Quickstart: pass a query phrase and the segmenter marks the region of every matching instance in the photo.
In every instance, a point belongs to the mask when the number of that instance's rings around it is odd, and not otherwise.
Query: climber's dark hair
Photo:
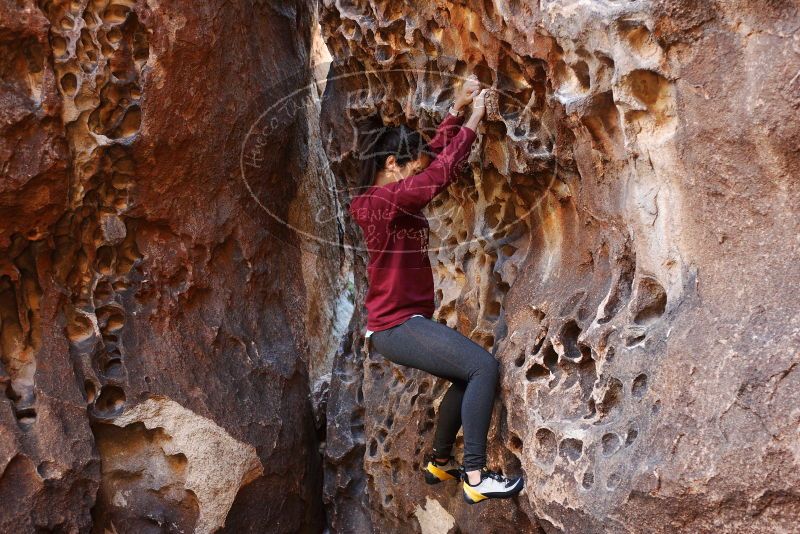
[[[360,161],[359,173],[357,186],[359,192],[371,186],[378,172],[383,169],[388,156],[394,155],[398,164],[403,165],[418,158],[422,154],[427,152],[427,144],[420,133],[403,124],[399,126],[386,126],[378,113],[361,119],[357,123],[358,131],[357,152],[356,156]]]

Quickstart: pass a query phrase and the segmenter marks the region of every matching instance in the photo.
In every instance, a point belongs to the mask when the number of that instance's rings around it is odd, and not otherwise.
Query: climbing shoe
[[[474,486],[469,484],[469,480],[465,472],[463,476],[463,496],[465,501],[471,505],[486,499],[497,498],[508,498],[518,494],[523,488],[524,485],[522,477],[515,477],[509,478],[496,471],[492,471],[485,467],[481,468],[481,482]]]
[[[448,480],[457,480],[461,478],[461,471],[455,461],[454,457],[450,456],[447,462],[443,463],[437,462],[433,454],[427,454],[424,458],[422,466],[426,483],[433,485]]]

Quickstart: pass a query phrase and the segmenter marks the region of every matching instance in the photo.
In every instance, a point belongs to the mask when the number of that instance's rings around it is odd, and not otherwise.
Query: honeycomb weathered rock
[[[757,532],[792,529],[800,518],[798,488],[798,304],[792,290],[800,281],[796,179],[800,86],[796,6],[779,3],[605,2],[476,0],[464,2],[334,2],[324,1],[323,32],[334,61],[322,109],[328,153],[345,193],[354,176],[352,125],[356,116],[378,110],[389,123],[403,122],[429,131],[446,110],[456,84],[473,71],[486,87],[497,87],[499,112],[483,125],[471,157],[473,177],[461,179],[430,207],[432,261],[437,281],[437,318],[490,349],[502,365],[502,389],[491,431],[490,464],[527,475],[527,489],[518,498],[482,509],[465,507],[455,486],[424,487],[416,470],[423,450],[431,444],[436,406],[447,384],[423,373],[391,364],[376,354],[363,362],[354,357],[362,343],[363,317],[357,315],[347,347],[352,357],[335,361],[328,421],[348,413],[358,414],[358,428],[329,424],[328,439],[338,450],[327,458],[326,491],[332,525],[340,531],[419,532],[430,520],[419,511],[444,509],[462,532],[676,532]],[[356,254],[357,313],[365,291],[364,255]],[[357,246],[361,235],[351,227],[347,237]]]
[[[294,213],[296,227],[314,224],[311,214],[328,201],[324,192],[313,189],[326,175],[319,138],[312,134],[317,111],[305,107],[276,133],[248,191],[240,176],[240,152],[249,127],[286,90],[275,81],[306,76],[314,14],[304,3],[203,2],[196,4],[137,0],[0,1],[0,7],[0,389],[0,532],[212,532],[224,526],[231,531],[312,532],[324,526],[318,435],[309,398],[309,374],[320,375],[333,348],[334,298],[342,289],[342,260],[335,248],[316,254],[298,234],[275,222],[254,200],[255,193],[269,196]],[[336,228],[325,227],[317,232],[336,243]]]
[[[502,120],[502,116],[500,112],[499,101],[499,93],[494,89],[489,89],[485,95],[486,117],[487,120],[495,120],[499,121]]]
[[[323,499],[334,532],[789,532],[800,522],[798,308],[800,204],[797,108],[800,104],[797,7],[779,2],[476,0],[461,2],[323,1],[321,28],[333,58],[320,119],[311,79],[328,71],[310,64],[327,56],[314,32],[316,6],[303,2],[95,0],[0,1],[0,532],[81,531],[315,532],[324,528]],[[357,163],[352,153],[353,119],[378,109],[388,121],[430,130],[446,111],[455,84],[472,71],[496,93],[464,176],[428,209],[439,319],[488,347],[502,364],[502,387],[491,432],[490,464],[526,474],[528,489],[514,500],[467,507],[454,485],[423,486],[416,468],[430,440],[444,381],[363,354],[365,260],[356,227],[343,217]],[[352,318],[347,276],[352,264],[356,306]],[[318,451],[324,443],[324,480]]]

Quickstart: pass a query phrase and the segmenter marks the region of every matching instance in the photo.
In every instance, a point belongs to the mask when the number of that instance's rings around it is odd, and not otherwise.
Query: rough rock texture
[[[491,430],[490,464],[526,475],[528,489],[513,500],[468,508],[454,486],[425,487],[417,471],[423,449],[431,445],[436,405],[448,384],[362,352],[365,252],[355,250],[356,309],[348,337],[334,363],[328,408],[325,491],[332,528],[339,532],[789,532],[800,522],[800,317],[796,291],[800,280],[799,154],[800,16],[791,2],[584,1],[344,2],[325,0],[321,19],[324,37],[335,61],[322,103],[326,147],[346,204],[354,178],[353,123],[363,114],[380,110],[387,123],[403,122],[429,130],[442,117],[459,77],[475,71],[483,83],[498,89],[498,114],[485,123],[470,161],[473,169],[427,211],[432,225],[431,252],[437,279],[438,318],[492,350],[502,365],[502,389]],[[357,247],[361,234],[351,221],[345,227],[348,242]]]
[[[310,68],[327,57],[316,29],[315,5],[299,2],[108,0],[0,1],[0,532],[319,532],[327,522],[335,532],[789,532],[800,522],[800,351],[798,201],[800,74],[800,16],[790,2],[597,1],[321,2],[321,33],[335,61],[326,83],[313,86],[328,70]],[[468,508],[454,486],[423,487],[416,468],[432,437],[436,407],[447,383],[363,354],[365,259],[357,227],[343,216],[355,172],[353,121],[378,109],[388,121],[428,129],[441,119],[459,76],[474,72],[498,93],[464,176],[429,209],[439,319],[490,348],[502,364],[502,387],[491,432],[490,464],[526,474],[528,489],[513,500]]]
[[[249,130],[273,101],[310,80],[309,53],[316,14],[303,2],[187,2],[131,0],[3,1],[0,7],[0,392],[0,532],[210,532],[222,526],[233,532],[317,532],[324,526],[318,434],[309,396],[309,374],[332,356],[336,299],[342,292],[342,260],[335,247],[323,255],[304,245],[304,238],[260,208],[257,199],[267,195],[293,216],[294,229],[313,225],[314,206],[331,204],[316,186],[325,174],[314,107],[300,108],[260,141],[265,154],[243,182],[239,158]],[[336,228],[317,231],[336,243]]]

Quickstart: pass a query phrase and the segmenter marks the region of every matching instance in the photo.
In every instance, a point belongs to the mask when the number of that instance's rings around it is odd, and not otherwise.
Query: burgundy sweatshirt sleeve
[[[439,125],[434,136],[427,146],[432,153],[437,154],[456,136],[460,128],[460,125],[463,121],[463,114],[459,116],[455,116],[448,112],[445,117]]]
[[[379,188],[374,196],[385,200],[388,204],[391,219],[404,213],[409,214],[418,213],[440,192],[448,186],[457,174],[457,165],[469,155],[471,146],[477,135],[475,131],[468,127],[462,126],[458,132],[441,151],[425,170],[417,174]]]

